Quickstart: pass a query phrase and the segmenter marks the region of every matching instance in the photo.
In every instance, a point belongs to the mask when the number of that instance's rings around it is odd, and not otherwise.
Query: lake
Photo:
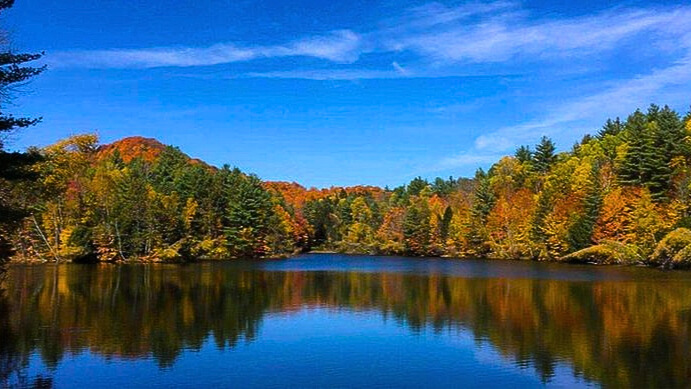
[[[37,387],[348,387],[688,387],[691,382],[691,273],[627,267],[602,267],[528,262],[409,258],[310,254],[286,260],[211,262],[186,265],[19,265],[11,267],[0,306],[0,386]]]

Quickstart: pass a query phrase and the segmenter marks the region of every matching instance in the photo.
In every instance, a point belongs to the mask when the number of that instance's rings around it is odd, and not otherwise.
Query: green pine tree
[[[45,70],[45,66],[41,67],[33,67],[24,65],[40,58],[42,54],[19,54],[7,49],[0,53],[0,263],[4,262],[13,252],[8,237],[17,227],[17,223],[27,214],[22,205],[14,201],[10,193],[10,183],[22,180],[30,180],[36,177],[28,168],[41,158],[35,153],[7,152],[3,141],[5,134],[32,126],[40,122],[41,118],[16,118],[12,115],[7,113],[7,106],[11,103],[13,95],[16,91],[16,86],[21,85]],[[0,12],[12,7],[14,0],[2,0],[0,4]]]
[[[415,196],[419,195],[421,191],[425,188],[429,186],[429,182],[427,180],[423,179],[420,177],[416,177],[408,184],[407,189],[407,194],[410,196]]]
[[[252,175],[248,176],[241,173],[237,168],[227,173],[226,184],[227,205],[224,220],[224,231],[230,253],[235,257],[257,257],[265,255],[266,238],[270,225],[270,220],[273,214],[272,210],[271,195],[262,187],[260,178]]]
[[[673,172],[670,163],[675,156],[682,155],[685,135],[683,123],[678,114],[666,106],[662,109],[655,105],[651,105],[646,115],[638,111],[629,117],[625,126],[626,136],[629,148],[619,173],[620,181],[626,185],[638,185],[648,187],[655,201],[665,201],[671,188],[671,183]]]
[[[530,148],[529,146],[521,145],[515,152],[515,157],[522,163],[532,161],[533,157],[533,153]]]
[[[588,247],[593,244],[592,237],[593,233],[602,205],[603,200],[602,189],[600,179],[600,166],[594,165],[590,177],[590,184],[584,202],[583,211],[575,216],[576,220],[571,226],[568,232],[567,242],[571,251],[576,251]]]
[[[440,236],[443,242],[447,239],[449,232],[450,225],[453,217],[453,211],[451,207],[447,206],[442,217],[440,219]]]
[[[535,171],[543,174],[548,172],[552,165],[556,160],[555,150],[556,146],[550,138],[543,136],[540,142],[536,147],[536,149],[533,155],[533,163]]]
[[[473,195],[473,202],[471,208],[471,214],[470,223],[468,230],[467,239],[472,251],[478,254],[485,254],[487,251],[487,241],[488,237],[486,227],[487,219],[495,204],[496,198],[490,186],[489,176],[481,169],[477,169],[475,176],[476,186]]]
[[[419,199],[413,202],[407,209],[403,223],[403,230],[405,243],[407,254],[418,256],[428,255],[431,235],[430,221],[431,213],[426,201],[423,199]]]
[[[602,129],[598,132],[597,137],[601,139],[609,135],[614,136],[618,135],[624,129],[624,125],[621,122],[619,116],[614,120],[608,119]]]

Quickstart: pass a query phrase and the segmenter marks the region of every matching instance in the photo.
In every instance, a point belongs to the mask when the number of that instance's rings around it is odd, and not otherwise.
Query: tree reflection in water
[[[535,279],[467,278],[440,274],[420,275],[397,273],[314,271],[265,271],[255,268],[203,264],[190,266],[142,265],[121,266],[97,265],[26,266],[13,268],[0,304],[0,382],[6,382],[12,374],[20,377],[31,353],[38,353],[47,366],[55,367],[66,354],[76,354],[85,350],[109,358],[132,359],[151,357],[162,367],[172,366],[184,350],[200,350],[206,339],[212,339],[219,348],[232,348],[241,340],[251,341],[257,337],[262,319],[267,313],[297,311],[306,307],[323,307],[378,311],[415,331],[469,329],[478,340],[488,341],[503,355],[521,366],[531,366],[548,382],[558,363],[567,364],[574,374],[606,386],[677,387],[686,385],[691,377],[690,344],[691,284],[681,281],[661,282],[645,279],[618,281],[574,281]],[[34,385],[50,385],[50,379],[38,376]]]

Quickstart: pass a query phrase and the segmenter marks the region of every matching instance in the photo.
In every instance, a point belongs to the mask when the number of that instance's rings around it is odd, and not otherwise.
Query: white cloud
[[[494,163],[502,156],[498,154],[486,154],[464,153],[456,156],[446,158],[441,161],[439,165],[439,170],[451,168],[466,167],[470,166],[475,167],[481,164]]]
[[[498,12],[507,12],[519,8],[519,4],[511,1],[495,1],[493,2],[470,2],[454,7],[450,7],[438,2],[433,2],[409,9],[405,14],[388,20],[382,23],[388,27],[381,29],[390,32],[402,32],[407,30],[416,29],[420,30],[455,22],[473,17],[479,17]]]
[[[401,66],[398,62],[395,61],[391,63],[396,72],[402,75],[408,75],[409,73],[406,69]]]
[[[203,66],[251,60],[259,57],[259,52],[254,49],[240,48],[230,44],[218,44],[205,48],[162,48],[140,49],[118,49],[87,51],[79,50],[51,54],[47,58],[52,67],[76,67],[99,68],[147,68],[169,66],[187,67],[192,66]]]
[[[482,150],[503,151],[514,147],[522,142],[536,140],[542,135],[549,135],[556,134],[572,126],[568,124],[581,121],[602,123],[608,117],[616,115],[624,115],[636,107],[644,108],[651,102],[662,99],[668,104],[687,103],[689,101],[678,101],[680,97],[688,99],[690,97],[674,93],[674,88],[684,88],[691,84],[691,49],[688,54],[680,60],[665,68],[654,70],[648,74],[639,76],[622,82],[599,93],[575,99],[553,109],[551,114],[539,119],[500,129],[492,133],[478,137],[475,142],[475,148]]]
[[[267,58],[300,56],[318,58],[337,63],[355,63],[364,53],[373,52],[408,51],[416,54],[421,62],[426,59],[451,64],[458,62],[481,63],[496,63],[509,61],[518,57],[528,61],[591,54],[611,49],[630,38],[645,33],[650,41],[668,41],[678,45],[691,29],[691,7],[630,9],[615,9],[588,16],[565,18],[553,17],[533,18],[515,2],[498,1],[489,3],[467,3],[457,7],[448,7],[438,3],[432,3],[409,10],[405,13],[387,21],[378,29],[360,34],[348,29],[333,31],[324,35],[310,36],[280,45],[266,46],[232,43],[221,43],[207,47],[171,47],[138,49],[76,50],[56,53],[48,57],[54,66],[70,66],[104,68],[180,66],[205,66]]]
[[[184,67],[207,66],[249,61],[266,58],[309,57],[340,65],[315,69],[300,68],[299,61],[291,61],[292,70],[281,68],[274,70],[220,75],[233,78],[250,77],[327,80],[387,79],[421,77],[466,77],[481,69],[485,72],[509,73],[538,71],[550,65],[571,65],[572,59],[598,63],[602,54],[624,48],[629,44],[644,45],[641,49],[648,57],[660,53],[667,65],[609,84],[598,86],[599,93],[574,98],[549,109],[550,114],[502,128],[477,138],[472,148],[461,154],[443,159],[439,164],[443,169],[492,162],[502,153],[526,142],[534,142],[542,135],[552,135],[577,128],[582,132],[584,123],[599,125],[609,116],[626,114],[636,107],[644,107],[652,101],[675,104],[689,95],[682,92],[691,82],[691,6],[630,8],[620,7],[584,16],[566,17],[555,15],[535,16],[513,1],[470,2],[454,7],[432,2],[381,22],[375,30],[356,32],[356,26],[274,45],[259,45],[249,42],[221,43],[207,47],[169,47],[136,49],[74,50],[51,54],[47,59],[56,67],[125,68]],[[437,113],[469,112],[479,104],[461,104],[432,109]],[[358,61],[366,54],[372,53],[383,59],[381,68],[365,68]],[[622,62],[636,53],[630,52],[622,55]],[[594,82],[585,74],[582,84]],[[401,58],[405,58],[405,67],[400,64]]]
[[[574,18],[534,19],[528,18],[526,14],[510,10],[494,13],[473,21],[461,17],[457,19],[444,15],[455,14],[447,9],[438,10],[436,20],[448,21],[431,23],[431,27],[423,30],[395,31],[396,35],[384,37],[384,45],[391,50],[409,50],[438,61],[486,63],[507,61],[518,56],[528,60],[591,54],[610,49],[627,39],[643,33],[656,34],[665,39],[676,39],[690,31],[691,9],[687,8],[670,9],[612,10],[594,15]],[[426,15],[421,20],[428,20],[434,16]],[[412,21],[409,26],[417,25]]]
[[[574,98],[549,109],[549,114],[521,123],[508,126],[478,137],[471,148],[459,156],[443,159],[439,164],[444,165],[455,162],[459,166],[485,162],[483,156],[509,152],[518,145],[537,141],[541,135],[557,136],[572,140],[580,136],[585,128],[596,129],[610,116],[625,116],[637,107],[644,108],[653,101],[680,106],[688,103],[688,93],[683,92],[691,83],[691,23],[691,9],[681,7],[676,9],[620,10],[583,18],[525,25],[516,19],[517,24],[488,21],[485,25],[462,28],[437,37],[436,46],[423,35],[419,35],[418,50],[425,51],[431,56],[451,61],[488,62],[515,59],[523,55],[531,55],[543,62],[559,56],[585,55],[612,48],[629,38],[646,32],[645,41],[648,49],[654,51],[665,50],[678,60],[627,79],[615,80],[601,86],[599,92]]]
[[[273,46],[240,46],[235,44],[223,43],[201,48],[187,47],[174,47],[139,49],[116,49],[88,51],[84,50],[76,50],[52,54],[47,57],[51,65],[57,67],[118,68],[149,68],[171,66],[178,67],[207,66],[252,60],[259,58],[292,57],[302,56],[318,58],[339,63],[351,63],[357,60],[362,50],[362,42],[359,35],[349,30],[338,30],[325,35],[310,37],[291,42],[285,45]]]
[[[240,75],[232,78],[240,78],[244,77],[251,78],[268,78],[291,79],[322,80],[354,80],[377,79],[391,79],[405,77],[400,72],[385,70],[384,71],[376,70],[342,69],[309,69],[307,70],[273,71],[271,72],[252,72]]]
[[[349,30],[339,30],[325,36],[319,36],[307,38],[293,43],[289,45],[285,48],[281,47],[271,48],[267,50],[266,56],[305,56],[319,58],[341,63],[351,63],[357,61],[363,49],[362,44],[363,43],[359,35]]]

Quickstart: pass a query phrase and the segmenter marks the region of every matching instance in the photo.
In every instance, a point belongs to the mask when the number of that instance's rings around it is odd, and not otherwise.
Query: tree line
[[[637,110],[624,120],[608,120],[596,135],[587,135],[569,150],[557,153],[555,144],[545,136],[535,147],[519,146],[514,155],[503,157],[486,171],[479,169],[474,178],[424,180],[419,177],[395,189],[362,186],[311,190],[294,183],[260,181],[258,177],[227,166],[216,168],[192,159],[178,149],[147,138],[127,138],[109,145],[99,145],[96,135],[78,135],[30,153],[40,158],[29,170],[38,179],[21,181],[9,186],[13,204],[21,204],[25,217],[9,237],[16,256],[46,260],[123,261],[136,259],[169,261],[279,256],[315,249],[357,253],[551,260],[609,263],[639,262],[680,267],[691,261],[691,207],[691,115],[683,117],[668,107],[651,106],[645,111]]]
[[[644,263],[669,267],[685,267],[691,260],[690,202],[691,176],[691,114],[683,116],[666,106],[651,105],[646,111],[636,110],[624,120],[608,120],[595,135],[586,135],[568,151],[557,153],[555,143],[545,136],[535,147],[520,146],[513,155],[501,158],[486,171],[479,169],[473,179],[413,179],[409,184],[390,190],[371,190],[360,193],[343,190],[319,196],[309,190],[303,191],[308,200],[296,203],[311,229],[313,244],[337,251],[428,256],[480,257],[608,263]]]

